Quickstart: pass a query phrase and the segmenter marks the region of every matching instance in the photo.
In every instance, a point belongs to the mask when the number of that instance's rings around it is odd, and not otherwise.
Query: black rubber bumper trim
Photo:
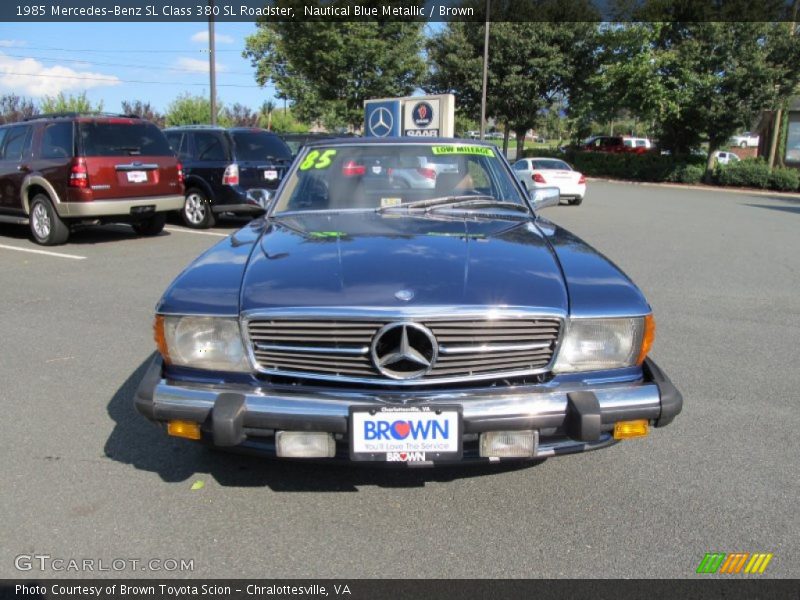
[[[163,363],[161,355],[156,353],[138,387],[134,397],[134,404],[139,413],[151,421],[156,421],[153,396],[155,388],[161,377],[162,363]]]
[[[256,204],[243,203],[239,204],[216,204],[212,205],[212,213],[223,213],[228,212],[240,214],[251,213],[261,213],[266,212],[264,208]]]
[[[215,445],[225,447],[235,446],[243,442],[246,437],[243,428],[246,397],[241,394],[225,392],[218,395],[211,413],[213,437]]]
[[[595,394],[587,391],[571,392],[567,394],[567,409],[564,424],[567,435],[572,439],[585,442],[592,442],[600,440],[602,429],[602,417],[599,402]]]
[[[683,398],[681,394],[664,373],[649,357],[643,363],[642,368],[645,376],[645,380],[649,380],[656,384],[659,390],[661,407],[661,413],[655,423],[655,427],[662,427],[671,423],[677,415],[681,412],[683,404]]]

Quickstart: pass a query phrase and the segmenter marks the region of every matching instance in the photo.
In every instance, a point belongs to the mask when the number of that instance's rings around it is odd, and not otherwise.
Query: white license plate
[[[129,182],[138,183],[145,182],[148,180],[147,173],[144,171],[129,171],[127,174],[127,178]]]
[[[264,173],[264,178],[271,181],[274,180],[278,178],[278,171],[276,170],[265,170]]]
[[[350,413],[350,454],[352,460],[363,460],[397,462],[427,462],[439,460],[457,460],[461,458],[461,409],[457,406],[415,406],[387,407],[376,408],[352,407]]]

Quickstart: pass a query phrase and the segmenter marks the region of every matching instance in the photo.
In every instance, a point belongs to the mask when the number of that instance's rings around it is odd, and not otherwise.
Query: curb
[[[587,177],[587,181],[594,182],[619,183],[623,184],[653,187],[706,191],[729,193],[744,195],[750,195],[775,197],[782,199],[800,200],[800,193],[772,191],[754,188],[738,188],[721,186],[684,184],[674,183],[644,182],[604,178]]]

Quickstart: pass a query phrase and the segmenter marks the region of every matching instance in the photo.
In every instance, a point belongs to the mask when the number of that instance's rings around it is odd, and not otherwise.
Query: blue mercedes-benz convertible
[[[167,434],[286,459],[369,461],[417,465],[535,459],[602,448],[669,424],[682,408],[682,396],[648,355],[654,340],[655,324],[651,309],[640,290],[609,260],[575,236],[542,218],[538,211],[559,201],[558,188],[526,191],[493,145],[450,139],[345,139],[308,144],[296,159],[264,215],[203,253],[176,278],[157,305],[154,328],[158,351],[134,398],[140,414],[165,427]]]

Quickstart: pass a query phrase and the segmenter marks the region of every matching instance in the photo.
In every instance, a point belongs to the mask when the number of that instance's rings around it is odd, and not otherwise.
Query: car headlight
[[[600,370],[628,367],[642,363],[652,345],[655,332],[655,323],[651,314],[643,317],[626,318],[572,319],[568,321],[566,332],[560,346],[557,359],[553,370],[558,373]]]
[[[169,316],[157,315],[154,324],[155,338],[159,351],[167,364],[217,371],[251,371],[242,340],[238,319],[230,318],[187,316]]]

